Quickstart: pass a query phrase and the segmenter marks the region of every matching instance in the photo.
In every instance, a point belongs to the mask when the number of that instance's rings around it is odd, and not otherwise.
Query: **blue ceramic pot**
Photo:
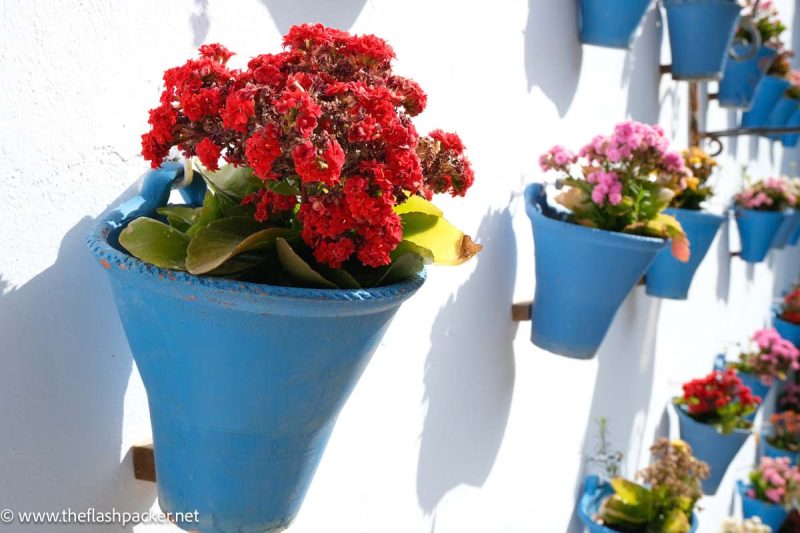
[[[770,113],[768,119],[768,127],[786,127],[792,117],[800,108],[800,102],[796,99],[782,96],[777,102]],[[769,138],[777,140],[781,139],[782,135],[769,135]]]
[[[698,422],[688,415],[682,407],[672,405],[678,413],[680,432],[680,438],[688,443],[692,448],[695,457],[709,464],[710,470],[709,477],[702,482],[703,491],[707,494],[715,494],[724,475],[730,463],[751,433],[746,430],[738,429],[728,435],[724,435],[716,430],[713,426]]]
[[[758,516],[764,524],[770,527],[772,531],[777,533],[788,517],[788,513],[784,507],[749,497],[746,494],[749,487],[741,481],[737,481],[737,489],[742,500],[742,512],[745,519]]]
[[[772,248],[781,249],[785,247],[789,242],[790,238],[794,233],[796,228],[800,225],[800,210],[790,209],[783,212],[783,221],[771,245]]]
[[[290,524],[299,509],[339,413],[399,306],[423,284],[423,275],[395,285],[366,290],[322,290],[259,285],[165,270],[144,263],[119,250],[116,237],[123,226],[134,216],[153,213],[155,207],[165,202],[172,182],[182,177],[182,167],[171,166],[147,174],[142,195],[130,200],[99,223],[87,240],[91,251],[107,272],[122,324],[147,391],[152,425],[159,504],[166,513],[198,512],[199,523],[178,523],[180,527],[210,533],[283,531]]]
[[[745,60],[736,60],[728,57],[723,75],[719,85],[718,102],[721,107],[747,110],[751,105],[757,85],[765,75],[777,55],[777,51],[767,46],[761,46],[755,57]],[[734,44],[733,48],[737,56],[744,56],[748,51],[751,45]]]
[[[758,84],[752,103],[750,110],[742,114],[741,126],[749,128],[766,127],[769,125],[768,120],[771,112],[790,84],[786,79],[773,76],[765,76]]]
[[[798,224],[794,229],[788,240],[788,244],[791,245],[797,245],[800,240],[800,224]]]
[[[796,346],[800,346],[800,325],[794,324],[782,319],[775,314],[773,314],[772,322],[773,326],[783,338],[791,342]]]
[[[722,223],[725,219],[721,216],[700,211],[669,208],[664,213],[674,216],[681,224],[690,242],[691,251],[689,261],[685,263],[679,261],[673,257],[668,247],[659,252],[647,273],[646,277],[647,289],[647,294],[658,297],[676,299],[686,299],[694,274],[708,251]]]
[[[643,19],[648,7],[652,4],[652,0],[579,0],[579,16],[580,38],[582,43],[606,47],[625,49],[630,48],[634,33]]]
[[[532,222],[536,259],[536,291],[532,309],[532,342],[549,351],[569,357],[584,359],[594,357],[618,309],[645,272],[659,250],[665,247],[667,241],[663,240],[589,228],[564,221],[565,216],[548,205],[544,187],[540,184],[532,184],[525,188],[526,211]]]
[[[784,221],[784,213],[779,211],[761,211],[737,208],[735,214],[737,225],[739,229],[741,245],[741,251],[740,256],[742,260],[752,263],[757,263],[764,260],[770,249],[775,237]]]
[[[589,475],[586,479],[584,484],[583,491],[578,507],[578,513],[580,518],[583,523],[591,533],[615,533],[618,531],[597,523],[594,519],[598,512],[603,502],[614,493],[613,489],[610,484],[600,481],[598,477],[594,475]],[[690,533],[694,533],[697,529],[699,521],[695,513],[692,513]]]
[[[729,48],[736,30],[741,9],[735,0],[663,0],[667,13],[672,61],[671,69],[673,78],[681,80],[712,80],[720,79],[724,68]]]
[[[762,433],[761,438],[763,456],[774,458],[778,458],[785,457],[789,458],[794,465],[798,465],[798,452],[794,452],[789,450],[785,450],[772,445],[767,440],[768,436],[766,433]]]
[[[783,147],[796,147],[800,138],[800,134],[794,133],[781,135],[780,137]],[[786,124],[786,127],[796,128],[800,128],[800,110],[796,110],[791,116]],[[798,231],[798,235],[800,236],[800,231]]]

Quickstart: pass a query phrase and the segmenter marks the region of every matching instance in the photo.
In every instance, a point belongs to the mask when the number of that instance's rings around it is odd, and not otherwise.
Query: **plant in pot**
[[[771,458],[784,457],[788,457],[793,465],[797,465],[798,461],[798,454],[800,451],[800,413],[792,411],[783,411],[785,412],[775,413],[770,417],[770,430],[762,432],[763,450],[763,455]]]
[[[745,417],[754,413],[761,400],[743,383],[732,369],[722,371],[716,370],[704,377],[690,381],[683,385],[683,395],[674,399],[673,404],[678,414],[681,439],[690,444],[696,457],[710,465],[710,474],[702,483],[704,493],[712,494],[716,492],[728,466],[750,434],[752,422]]]
[[[800,83],[800,71],[791,70],[787,75],[786,79],[789,83],[789,85],[775,104],[768,117],[768,126],[774,128],[779,128],[793,126],[797,126],[797,123],[791,123],[800,119]],[[783,135],[779,134],[772,134],[768,136],[774,140],[783,139]]]
[[[750,345],[739,354],[739,360],[728,364],[728,367],[734,369],[741,380],[756,396],[765,399],[776,380],[785,381],[790,371],[800,369],[800,351],[789,341],[781,337],[775,328],[766,328],[756,331],[752,336]]]
[[[664,0],[663,4],[666,8],[672,61],[671,69],[673,78],[680,80],[717,80],[721,77],[741,12],[741,7],[736,0]]]
[[[204,532],[257,532],[285,530],[297,513],[339,413],[399,306],[423,284],[425,262],[460,264],[480,249],[441,217],[441,211],[427,201],[435,192],[462,196],[473,182],[473,173],[458,136],[438,130],[420,138],[410,118],[425,109],[426,96],[415,82],[391,73],[392,48],[372,35],[356,36],[320,25],[294,26],[284,38],[284,52],[256,56],[241,70],[227,66],[232,53],[220,45],[202,45],[199,57],[166,71],[160,105],[150,112],[151,129],[142,136],[143,154],[155,168],[145,178],[141,193],[120,206],[99,223],[87,242],[107,272],[124,329],[147,391],[152,422],[159,503],[167,513],[198,511],[200,524],[177,524]],[[199,171],[165,160],[176,146],[190,162],[199,158]],[[180,184],[188,205],[165,205],[172,186]]]
[[[653,459],[651,464],[637,474],[639,483],[616,476],[607,483],[600,483],[596,476],[591,476],[587,479],[579,506],[580,518],[592,533],[604,533],[614,531],[664,533],[686,533],[695,531],[699,523],[693,511],[697,501],[702,495],[701,482],[709,473],[708,465],[693,456],[691,447],[685,442],[660,438],[651,448]]]
[[[581,43],[613,48],[626,49],[630,48],[633,37],[653,0],[579,0],[579,34]]]
[[[708,182],[717,164],[715,160],[699,147],[693,147],[683,152],[685,163],[692,175],[686,178],[686,187],[675,195],[665,213],[675,218],[681,225],[691,245],[691,256],[688,262],[678,261],[668,250],[661,250],[647,271],[646,280],[647,294],[658,297],[676,299],[686,299],[694,274],[705,256],[725,218],[719,215],[703,211],[702,207],[706,200],[713,195],[713,190]]]
[[[774,327],[783,338],[791,342],[796,346],[800,345],[800,285],[797,285],[783,297],[783,301],[774,314],[772,322]]]
[[[742,114],[741,126],[747,128],[759,128],[768,126],[770,113],[791,83],[786,79],[791,69],[791,62],[792,52],[781,49],[771,64],[766,76],[761,79],[756,88],[752,101],[750,109]]]
[[[685,185],[689,173],[680,154],[668,151],[668,142],[660,127],[633,122],[617,124],[612,135],[596,137],[577,154],[557,145],[540,158],[541,169],[558,171],[563,190],[555,200],[570,211],[558,210],[548,204],[545,186],[531,183],[525,190],[526,211],[532,222],[536,257],[536,293],[532,308],[532,343],[552,352],[575,358],[592,358],[602,341],[618,308],[645,272],[655,256],[671,240],[671,247],[678,260],[689,260],[689,246],[680,224],[672,217],[662,212]]]
[[[742,10],[742,20],[735,37],[731,56],[726,63],[724,73],[719,85],[718,102],[721,107],[747,110],[751,105],[756,88],[783,47],[780,36],[786,28],[780,18],[777,8],[772,4],[765,7],[762,2],[754,13],[753,11],[755,0],[747,0]]]
[[[779,178],[766,178],[747,187],[734,197],[734,212],[740,235],[741,247],[740,257],[746,262],[757,263],[764,260],[784,222],[790,221],[793,214],[791,207],[796,204],[797,199],[786,180]]]
[[[742,511],[745,518],[757,516],[768,526],[777,532],[786,520],[790,509],[795,508],[800,498],[800,471],[785,457],[776,458],[762,457],[757,468],[750,473],[749,480],[749,485],[740,481],[736,484],[742,500]]]

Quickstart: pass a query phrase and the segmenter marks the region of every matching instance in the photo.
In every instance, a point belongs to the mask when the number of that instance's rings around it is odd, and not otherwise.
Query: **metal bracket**
[[[138,480],[156,482],[156,472],[154,458],[154,450],[152,444],[146,444],[131,447],[131,452],[133,463],[134,477]]]

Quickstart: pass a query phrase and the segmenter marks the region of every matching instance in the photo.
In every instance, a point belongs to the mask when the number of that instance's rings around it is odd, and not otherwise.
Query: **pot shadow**
[[[208,0],[194,0],[195,7],[195,11],[190,15],[189,22],[192,30],[194,47],[197,47],[204,43],[209,31],[210,25],[208,14]]]
[[[263,5],[267,8],[276,26],[282,35],[286,34],[292,25],[306,23],[319,23],[342,30],[349,30],[357,19],[367,0],[338,0],[334,2],[327,0],[260,0]]]
[[[718,273],[716,281],[716,296],[717,300],[727,303],[729,298],[730,286],[731,263],[730,246],[730,224],[734,223],[728,217],[723,223],[718,233],[718,237],[716,241],[717,262],[718,266]]]
[[[611,450],[628,450],[623,462],[623,474],[631,475],[636,471],[642,450],[651,444],[643,435],[651,400],[654,369],[657,326],[660,309],[660,299],[647,297],[642,287],[634,289],[619,310],[597,354],[598,367],[590,411],[583,437],[583,457],[589,457],[593,453],[597,435],[596,422],[601,416],[609,419],[609,441]],[[587,469],[585,460],[575,482],[574,499],[576,506],[567,531],[584,531],[577,510]],[[625,391],[624,394],[608,394],[608,391]]]
[[[5,281],[0,302],[0,322],[3,332],[0,343],[4,366],[0,376],[0,427],[4,428],[2,439],[4,452],[0,457],[0,468],[7,482],[0,485],[0,499],[4,506],[20,511],[59,511],[69,508],[77,512],[93,507],[98,511],[147,512],[156,500],[155,484],[135,481],[130,458],[121,459],[124,398],[133,366],[132,359],[103,270],[92,258],[84,240],[95,220],[86,217],[65,234],[54,264],[21,286],[12,288]],[[108,525],[75,524],[63,526],[65,531],[104,532],[110,530]],[[114,527],[124,531],[134,530],[131,525]]]
[[[659,92],[661,73],[653,66],[660,64],[660,43],[662,39],[663,25],[661,18],[660,10],[650,8],[646,14],[633,44],[631,51],[626,54],[623,69],[622,80],[622,86],[628,85],[626,109],[626,116],[634,120],[647,123],[657,123],[659,116]]]
[[[530,0],[527,23],[524,32],[524,59],[529,92],[533,86],[539,87],[547,98],[556,106],[559,115],[562,119],[569,109],[576,92],[581,72],[582,58],[582,46],[578,38],[578,22],[577,3],[570,1]]]
[[[426,359],[424,380],[426,413],[420,440],[416,487],[418,502],[426,514],[435,516],[435,508],[449,491],[461,485],[479,487],[484,484],[492,469],[505,434],[515,382],[515,367],[512,344],[516,327],[510,319],[508,307],[512,299],[516,268],[516,247],[509,209],[489,213],[483,220],[477,232],[478,242],[486,243],[487,247],[477,258],[477,266],[468,279],[440,310],[432,326],[431,347]]]

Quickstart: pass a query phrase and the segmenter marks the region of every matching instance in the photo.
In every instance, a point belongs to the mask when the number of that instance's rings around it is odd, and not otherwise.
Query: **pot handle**
[[[749,36],[750,46],[744,53],[740,55],[735,52],[734,43],[732,43],[729,52],[729,57],[736,61],[746,61],[756,57],[762,44],[761,34],[755,24],[753,16],[749,16],[742,19],[741,27]],[[757,9],[757,5],[754,9]]]
[[[132,220],[141,216],[152,216],[158,208],[163,207],[167,204],[172,188],[179,189],[182,196],[188,205],[201,205],[204,197],[206,187],[204,179],[183,179],[186,175],[183,162],[175,161],[166,161],[157,169],[150,170],[143,176],[141,189],[138,194],[118,205],[106,220],[114,227],[124,227]]]

